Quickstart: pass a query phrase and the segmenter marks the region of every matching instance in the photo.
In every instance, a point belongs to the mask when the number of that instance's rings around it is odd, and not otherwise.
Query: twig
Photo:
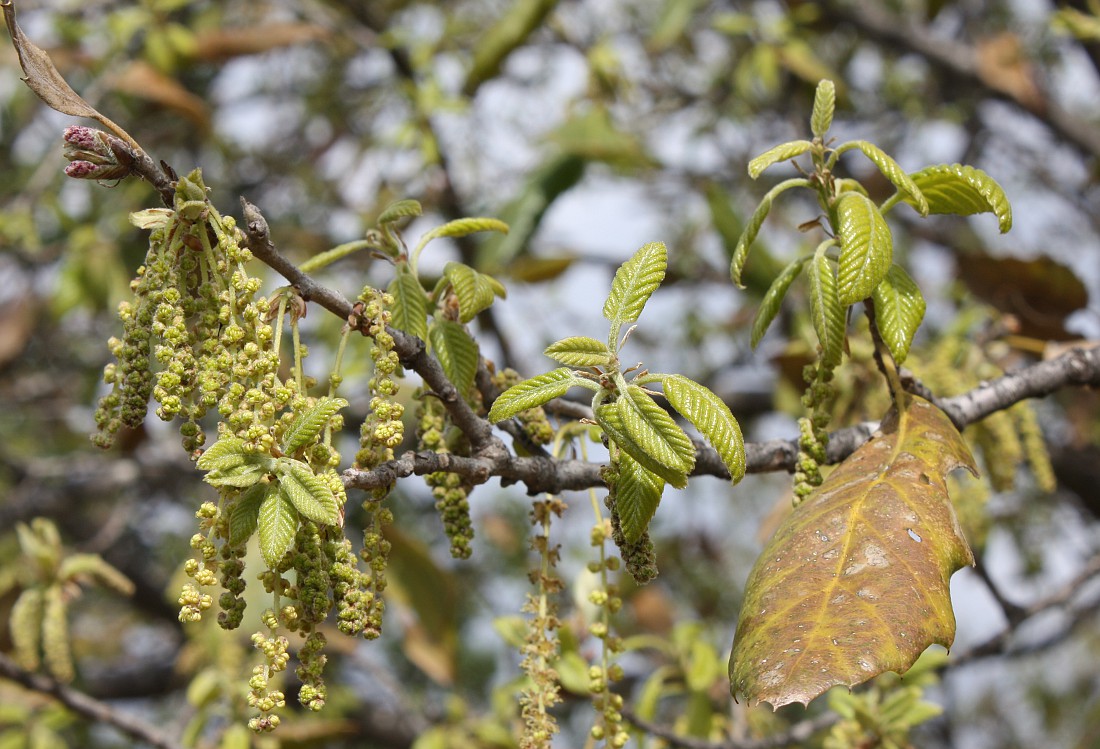
[[[758,739],[730,739],[723,741],[710,741],[703,739],[679,735],[670,728],[641,718],[630,708],[624,705],[622,712],[627,721],[649,734],[664,740],[670,745],[684,749],[779,749],[804,743],[810,739],[814,734],[831,726],[840,719],[835,713],[827,713],[795,724],[783,733]]]
[[[1020,616],[1014,621],[1010,620],[1008,628],[982,643],[952,657],[945,667],[955,668],[988,657],[1009,653],[1009,643],[1020,625],[1025,621],[1049,610],[1067,605],[1079,591],[1081,587],[1094,577],[1100,576],[1100,553],[1091,558],[1077,575],[1053,593],[1022,609]],[[1062,639],[1060,634],[1048,639],[1050,645]],[[1094,609],[1095,605],[1082,607],[1083,611]],[[1028,648],[1030,653],[1038,648]]]
[[[491,458],[506,454],[506,449],[501,441],[493,435],[491,426],[471,409],[435,359],[428,355],[423,341],[398,329],[387,328],[394,340],[394,349],[403,365],[419,374],[446,408],[454,423],[468,438],[475,455]],[[351,302],[338,292],[319,283],[298,268],[280,253],[270,238],[269,227],[259,208],[242,197],[241,202],[250,248],[254,256],[275,270],[294,286],[304,300],[315,302],[342,319],[353,322],[359,318]]]
[[[0,653],[0,675],[33,691],[53,697],[70,710],[92,721],[108,725],[133,738],[159,749],[183,749],[183,745],[162,733],[159,728],[135,716],[117,711],[110,705],[44,675],[29,672],[19,666],[5,654]]]
[[[862,2],[849,3],[829,2],[830,11],[837,17],[849,23],[864,34],[891,48],[916,53],[949,74],[952,79],[964,81],[998,98],[1011,102],[1040,120],[1062,138],[1095,157],[1100,157],[1100,131],[1092,124],[1074,116],[1045,97],[1032,97],[1007,87],[993,85],[982,76],[976,51],[969,46],[937,36],[910,17],[884,11],[877,2]]]

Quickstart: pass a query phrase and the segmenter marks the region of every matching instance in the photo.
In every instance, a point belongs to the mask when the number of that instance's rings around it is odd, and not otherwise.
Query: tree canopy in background
[[[89,105],[117,122],[152,159],[134,168],[128,146],[44,106],[21,82],[18,56],[6,46],[0,88],[0,399],[0,746],[27,746],[502,747],[555,744],[708,747],[1091,746],[1100,720],[1096,576],[1100,571],[1100,428],[1097,294],[1100,290],[1100,8],[1090,2],[665,2],[166,0],[19,1],[19,25]],[[751,587],[759,552],[800,554],[840,521],[835,501],[801,529],[790,507],[825,479],[821,493],[860,497],[861,476],[919,472],[921,521],[954,534],[951,506],[977,562],[950,586],[959,630],[950,654],[931,648],[902,679],[888,672],[855,689],[778,691],[766,668],[725,672],[735,626],[747,652],[776,640],[749,610],[817,598]],[[118,383],[130,375],[119,352],[146,328],[171,341],[171,321],[115,314],[134,293],[177,305],[166,292],[209,268],[159,269],[150,243],[191,250],[227,267],[257,257],[232,283],[233,312],[183,308],[201,342],[286,325],[284,348],[238,375],[247,388],[295,382],[260,457],[243,421],[219,439],[213,405],[180,433],[154,416],[119,426],[107,453],[87,439],[103,423],[104,365]],[[281,684],[279,642],[251,639],[270,600],[256,574],[309,544],[334,565],[365,564],[362,597],[301,629]],[[204,560],[218,496],[232,496],[218,608],[244,625],[231,633],[202,616]],[[965,548],[908,528],[916,576],[967,564]],[[257,736],[246,728],[254,713],[282,715],[279,729]],[[307,561],[289,570],[307,620]],[[859,672],[864,651],[831,641],[844,665]],[[194,401],[153,404],[187,417],[207,385],[198,382]],[[940,475],[973,460],[981,479]],[[844,253],[874,260],[846,278]],[[840,204],[814,199],[836,177]],[[834,111],[824,112],[821,80],[831,81]],[[946,585],[931,607],[950,620]],[[346,549],[326,527],[349,529]],[[238,563],[249,586],[232,587]]]

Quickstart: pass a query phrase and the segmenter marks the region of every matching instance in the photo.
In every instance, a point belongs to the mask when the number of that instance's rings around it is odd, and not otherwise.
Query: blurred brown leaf
[[[1029,110],[1038,113],[1044,113],[1047,108],[1046,98],[1038,85],[1035,70],[1018,36],[1010,31],[999,35],[979,40],[976,45],[976,64],[978,77],[988,86],[1010,97]]]
[[[1030,260],[993,257],[978,250],[959,254],[957,258],[960,277],[975,295],[1000,310],[1016,317],[1020,326],[1018,333],[1023,336],[1049,340],[1067,340],[1075,337],[1064,329],[1065,319],[1073,312],[1088,305],[1088,293],[1082,281],[1066,266],[1046,256]]]
[[[140,61],[130,62],[120,73],[112,77],[111,84],[116,91],[147,100],[183,115],[205,131],[210,128],[210,112],[203,99],[191,93],[177,81],[161,73],[147,63]]]
[[[273,49],[325,39],[330,36],[329,30],[314,24],[288,22],[268,24],[260,26],[229,29],[214,29],[198,33],[195,39],[194,55],[197,59],[209,62],[219,62],[235,57],[262,53]]]

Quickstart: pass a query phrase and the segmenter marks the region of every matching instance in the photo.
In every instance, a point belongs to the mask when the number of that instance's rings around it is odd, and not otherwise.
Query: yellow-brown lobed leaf
[[[764,550],[750,575],[730,662],[731,691],[751,703],[769,702],[775,708],[794,702],[807,703],[834,685],[854,686],[886,671],[904,672],[930,644],[950,646],[954,639],[955,623],[949,595],[949,577],[962,566],[973,564],[973,555],[962,534],[947,492],[945,475],[958,466],[977,472],[966,444],[945,414],[924,399],[910,397],[903,413],[887,416],[879,433],[835,469],[825,482],[786,520]]]

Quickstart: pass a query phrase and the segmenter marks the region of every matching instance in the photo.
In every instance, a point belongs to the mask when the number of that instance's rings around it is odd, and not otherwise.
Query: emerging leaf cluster
[[[795,279],[804,272],[809,289],[811,319],[819,342],[822,365],[833,369],[840,361],[846,329],[847,307],[868,299],[873,300],[874,316],[880,335],[897,364],[905,359],[925,311],[925,301],[917,285],[902,266],[894,262],[893,238],[885,216],[899,201],[908,204],[922,216],[932,213],[966,215],[989,212],[996,216],[1002,233],[1011,228],[1011,209],[1001,186],[988,175],[974,167],[959,165],[935,165],[907,174],[891,156],[869,141],[853,140],[832,147],[825,139],[835,111],[835,89],[831,81],[822,81],[817,88],[811,121],[812,140],[796,140],[773,147],[750,162],[747,173],[755,180],[772,165],[809,154],[813,165],[806,177],[782,181],[764,196],[740,236],[731,263],[731,279],[740,287],[743,269],[751,247],[769,213],[776,197],[792,188],[807,188],[815,193],[827,224],[829,238],[820,243],[813,254],[793,259],[776,278],[767,291],[752,326],[752,346],[757,345],[780,310],[784,297]],[[869,198],[866,189],[854,180],[835,177],[839,157],[850,150],[862,153],[895,188],[895,193],[879,206]]]
[[[275,569],[293,543],[302,517],[324,526],[340,524],[343,498],[335,495],[330,483],[318,475],[308,463],[290,456],[313,444],[347,402],[340,398],[322,397],[312,406],[298,414],[284,433],[278,456],[249,449],[245,441],[231,434],[225,434],[198,458],[197,467],[207,472],[203,480],[216,487],[241,490],[229,514],[230,544],[244,544],[258,530],[262,555],[270,568]]]
[[[432,240],[440,238],[458,238],[481,232],[508,233],[508,225],[498,219],[478,217],[453,220],[426,232],[411,253],[407,251],[397,225],[403,219],[420,216],[423,210],[416,200],[402,200],[388,206],[378,218],[379,229],[374,234],[382,251],[395,265],[395,274],[386,291],[394,297],[392,326],[426,342],[439,361],[448,377],[462,393],[467,393],[472,386],[478,363],[479,350],[476,342],[463,327],[481,312],[489,308],[496,298],[507,296],[504,286],[494,278],[460,262],[448,262],[431,292],[426,291],[418,274],[418,257]]]
[[[618,462],[620,479],[616,497],[623,533],[629,543],[638,540],[646,530],[656,510],[666,483],[682,489],[695,465],[696,450],[692,441],[646,386],[659,383],[669,404],[692,424],[715,447],[735,483],[743,477],[745,470],[744,444],[739,425],[724,402],[704,386],[681,375],[620,369],[619,352],[629,333],[620,337],[623,326],[637,321],[650,297],[664,279],[667,265],[667,249],[661,241],[644,245],[617,270],[602,314],[610,322],[607,342],[584,336],[567,337],[548,346],[543,353],[564,366],[516,384],[499,396],[489,412],[489,420],[495,423],[544,404],[577,386],[593,390],[592,407],[595,420],[609,440],[614,461]]]

